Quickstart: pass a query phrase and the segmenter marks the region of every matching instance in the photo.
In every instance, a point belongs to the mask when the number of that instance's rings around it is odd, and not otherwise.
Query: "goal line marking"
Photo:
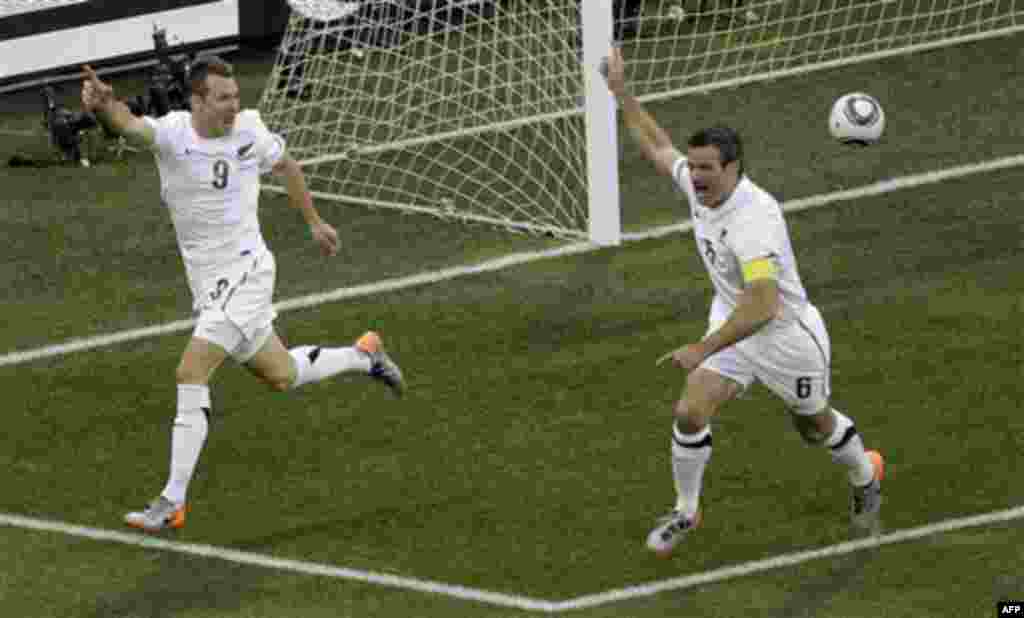
[[[568,256],[598,250],[603,247],[586,242],[578,242],[547,250],[530,252],[519,252],[473,265],[446,268],[429,272],[289,299],[275,304],[276,309],[281,312],[311,307],[330,302],[367,296],[439,282],[469,275],[491,272],[539,260]],[[834,203],[878,195],[981,173],[986,173],[1024,165],[1024,155],[1016,155],[981,163],[961,166],[883,181],[857,188],[802,198],[785,202],[782,207],[787,213],[814,208]],[[0,367],[22,364],[41,359],[65,355],[188,330],[195,326],[194,318],[90,337],[72,339],[63,343],[27,350],[8,352],[0,356]],[[693,226],[688,222],[623,234],[623,241],[630,242],[657,238],[690,230]]]
[[[398,589],[409,590],[491,605],[545,613],[555,613],[596,607],[654,595],[663,592],[697,587],[788,567],[823,558],[832,558],[882,546],[905,542],[968,528],[1003,523],[1024,517],[1024,505],[1013,508],[977,515],[946,520],[923,526],[836,544],[812,550],[789,553],[686,576],[610,590],[560,601],[552,601],[403,576],[275,557],[210,545],[183,543],[137,533],[126,533],[10,514],[0,513],[0,526],[5,526],[66,535],[218,560],[294,573],[354,581]]]

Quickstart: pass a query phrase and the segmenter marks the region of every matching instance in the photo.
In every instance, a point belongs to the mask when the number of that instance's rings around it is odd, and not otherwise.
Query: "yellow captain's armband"
[[[777,278],[777,267],[773,258],[765,257],[749,261],[743,264],[742,271],[744,281],[748,283],[755,280],[764,279],[773,279]]]

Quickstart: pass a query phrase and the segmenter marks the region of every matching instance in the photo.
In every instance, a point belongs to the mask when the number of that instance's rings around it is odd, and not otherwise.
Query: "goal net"
[[[260,106],[268,126],[284,135],[318,198],[427,214],[459,221],[491,224],[521,231],[615,243],[619,237],[614,108],[597,70],[612,38],[623,48],[631,90],[643,100],[661,99],[1000,35],[1024,29],[1024,0],[581,0],[366,0],[288,0],[293,10]]]

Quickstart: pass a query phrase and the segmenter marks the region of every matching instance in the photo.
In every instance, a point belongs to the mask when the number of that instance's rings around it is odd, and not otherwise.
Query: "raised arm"
[[[674,164],[680,155],[667,133],[662,129],[634,96],[629,92],[625,82],[624,71],[624,62],[618,47],[613,47],[606,63],[604,74],[610,90],[620,102],[625,123],[633,138],[640,147],[644,156],[654,164],[659,173],[672,176]]]
[[[85,109],[92,112],[111,132],[124,136],[135,144],[151,148],[155,145],[155,130],[141,118],[133,115],[127,105],[115,98],[112,86],[101,81],[95,72],[89,65],[85,65],[83,69],[87,75],[82,88],[82,102]]]

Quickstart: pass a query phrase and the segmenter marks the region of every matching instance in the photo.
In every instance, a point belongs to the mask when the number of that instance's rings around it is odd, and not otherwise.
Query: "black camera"
[[[171,57],[165,29],[155,29],[152,36],[158,61],[149,77],[146,94],[124,101],[133,115],[159,117],[176,110],[190,110],[188,79],[190,65],[193,58]],[[41,91],[45,106],[44,125],[48,132],[51,146],[60,152],[65,160],[77,162],[83,165],[89,164],[82,154],[82,133],[101,125],[92,113],[80,111],[71,111],[57,104],[53,87],[48,86]],[[116,135],[109,132],[104,125],[103,129],[106,139],[117,139]]]
[[[126,102],[131,112],[136,116],[148,115],[158,118],[172,111],[181,110],[191,110],[188,85],[190,64],[194,58],[175,58],[170,55],[166,29],[155,29],[152,36],[158,62],[150,75],[146,93]]]
[[[51,145],[62,153],[65,159],[85,164],[81,149],[81,132],[98,126],[97,119],[89,112],[73,112],[57,105],[55,98],[55,94],[52,87],[47,86],[43,91],[43,96],[46,109],[44,117],[44,125],[49,133]]]

